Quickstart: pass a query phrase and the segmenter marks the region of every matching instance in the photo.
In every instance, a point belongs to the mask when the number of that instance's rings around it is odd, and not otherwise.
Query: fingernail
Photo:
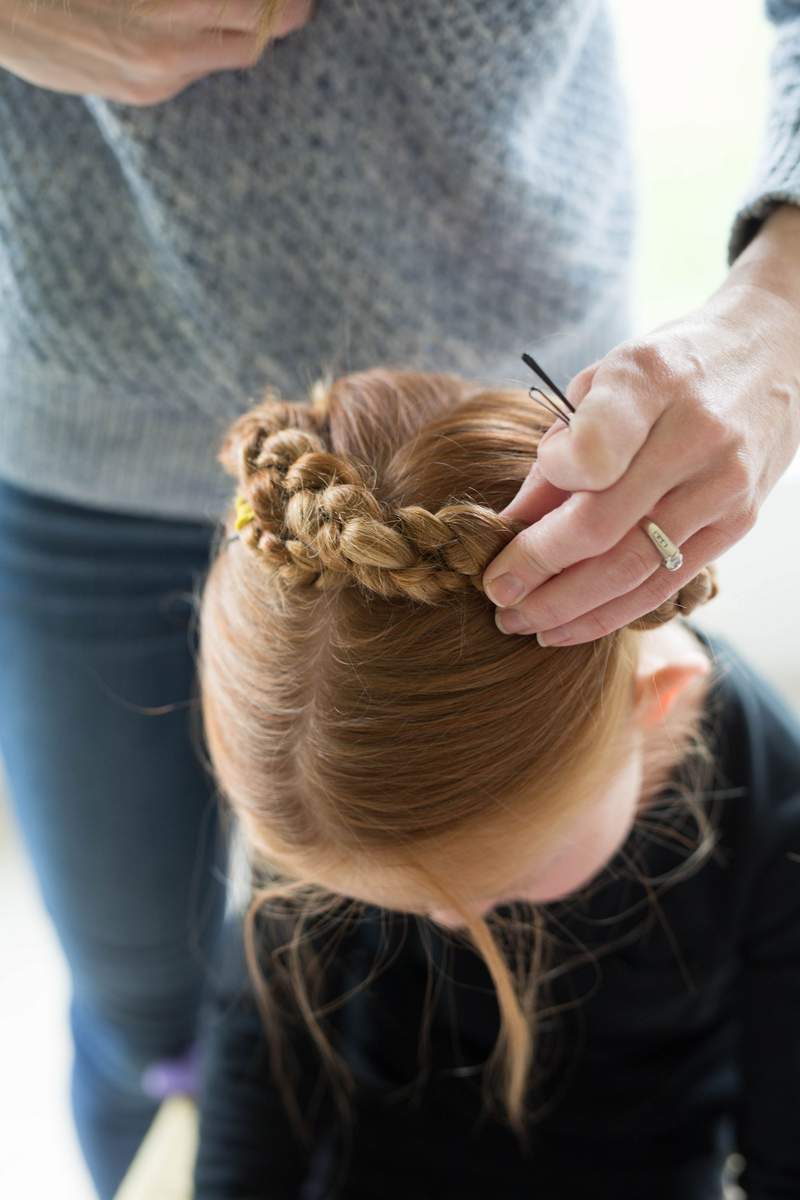
[[[520,579],[512,574],[505,573],[495,578],[485,585],[486,592],[492,602],[501,607],[505,607],[513,604],[522,597],[525,590],[524,585]]]
[[[498,628],[504,633],[534,633],[533,629],[522,613],[515,611],[505,611],[501,609],[495,611],[495,622]]]
[[[560,644],[566,640],[566,636],[560,636],[556,633],[552,631],[547,633],[537,633],[536,637],[540,646],[545,647],[555,646]]]

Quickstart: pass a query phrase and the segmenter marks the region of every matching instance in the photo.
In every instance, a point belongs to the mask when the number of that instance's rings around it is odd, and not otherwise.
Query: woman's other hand
[[[540,633],[543,644],[579,644],[607,634],[652,610],[751,530],[764,499],[790,463],[800,442],[800,207],[785,204],[773,212],[734,263],[722,286],[699,308],[641,338],[630,339],[576,375],[565,392],[577,409],[568,428],[557,421],[542,439],[537,463],[503,514],[529,523],[488,566],[482,579],[504,633]],[[655,548],[637,522],[650,516],[683,551],[684,565],[674,573],[666,571]],[[522,585],[521,597],[510,602],[499,590],[502,575],[514,576]]]
[[[267,43],[256,36],[262,7],[260,0],[68,0],[0,0],[0,66],[30,83],[58,92],[93,95],[137,106],[155,105],[176,95],[194,81],[216,71],[254,66]],[[286,0],[272,30],[271,39],[283,37],[306,24],[313,13],[315,0]]]

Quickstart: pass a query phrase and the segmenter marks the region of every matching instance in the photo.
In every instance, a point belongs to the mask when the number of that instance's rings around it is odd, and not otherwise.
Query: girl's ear
[[[635,714],[638,724],[646,730],[664,721],[679,698],[692,683],[706,675],[710,665],[705,656],[700,655],[680,661],[670,662],[645,658],[635,678]]]

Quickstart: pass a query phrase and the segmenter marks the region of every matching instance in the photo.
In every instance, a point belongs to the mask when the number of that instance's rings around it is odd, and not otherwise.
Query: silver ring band
[[[683,564],[683,555],[680,549],[664,532],[654,521],[647,519],[641,523],[640,527],[646,533],[661,555],[663,566],[670,571],[677,571]]]

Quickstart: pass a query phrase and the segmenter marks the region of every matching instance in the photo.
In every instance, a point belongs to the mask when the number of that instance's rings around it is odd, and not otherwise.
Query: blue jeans
[[[111,1200],[155,1113],[157,1102],[143,1086],[142,1074],[157,1061],[180,1056],[197,1041],[202,1029],[204,993],[214,961],[225,901],[226,837],[212,780],[203,763],[195,677],[195,625],[191,594],[210,561],[212,525],[111,512],[58,501],[0,482],[0,748],[11,801],[47,907],[67,960],[71,981],[70,1020],[74,1043],[70,1098],[80,1143],[99,1197]]]

